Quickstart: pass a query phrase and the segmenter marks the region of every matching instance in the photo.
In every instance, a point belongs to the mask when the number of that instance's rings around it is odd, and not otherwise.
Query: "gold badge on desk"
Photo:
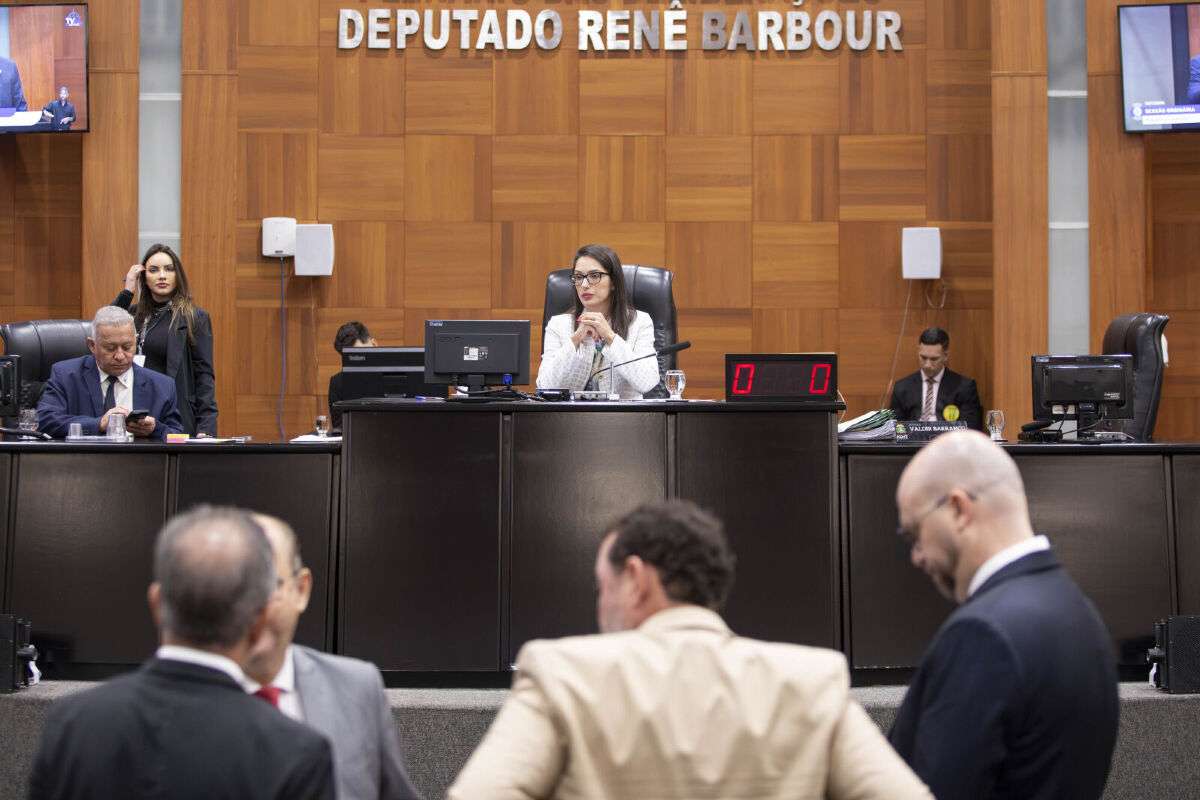
[[[952,422],[958,421],[960,417],[960,410],[955,404],[947,404],[942,411],[942,416],[945,421]]]

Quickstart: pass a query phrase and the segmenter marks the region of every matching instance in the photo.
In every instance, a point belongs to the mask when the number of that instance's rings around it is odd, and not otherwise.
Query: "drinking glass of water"
[[[1005,423],[1004,413],[999,410],[991,410],[987,412],[986,424],[992,440],[998,442],[1004,441],[1003,434]]]
[[[19,411],[18,425],[20,430],[32,433],[37,431],[38,427],[38,421],[37,410],[34,408],[24,408]]]
[[[675,369],[677,370],[666,370],[664,380],[665,387],[669,394],[671,400],[681,400],[686,384],[686,377],[684,371]]]

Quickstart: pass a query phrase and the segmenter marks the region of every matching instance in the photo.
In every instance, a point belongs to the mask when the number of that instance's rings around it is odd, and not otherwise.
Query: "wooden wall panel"
[[[694,50],[669,54],[668,75],[667,129],[670,134],[709,136],[751,134],[753,126],[752,104],[753,92],[753,62],[747,54],[728,54],[719,58]]]
[[[796,221],[835,221],[838,213],[838,138],[830,135],[754,136],[753,209],[755,220],[783,222]]]
[[[576,49],[568,47],[557,53],[532,48],[520,51],[506,51],[498,54],[494,61],[494,84],[495,132],[499,134],[576,134],[579,129],[579,61]],[[571,41],[565,34],[564,41]]]
[[[904,51],[878,53],[874,59],[842,59],[841,98],[841,131],[857,134],[923,134],[926,129],[926,54],[924,48],[908,46]]]
[[[753,63],[753,127],[756,134],[824,133],[833,134],[842,132],[842,70],[837,57],[819,51],[795,58],[772,58],[764,56]]]
[[[585,134],[635,134],[652,135],[666,133],[667,59],[659,57],[603,57],[593,55],[580,59],[579,66],[579,132]]]
[[[578,219],[579,138],[575,136],[498,136],[493,139],[492,218],[496,220],[524,220],[555,221]]]
[[[666,144],[666,219],[673,221],[751,220],[752,216],[752,141],[750,137],[668,137]]]
[[[354,220],[404,220],[404,137],[375,137],[340,135],[321,135],[318,142],[317,216],[321,221]]]
[[[492,105],[493,63],[491,56],[466,50],[462,56],[455,51],[427,51],[422,47],[406,52],[405,96],[406,133],[443,133],[490,134],[494,132]],[[366,58],[359,52],[356,58]]]
[[[1090,301],[1090,341],[1093,352],[1100,352],[1104,332],[1112,319],[1120,314],[1147,310],[1146,274],[1148,240],[1146,226],[1146,173],[1143,138],[1127,134],[1123,131],[1122,92],[1119,75],[1091,75],[1088,80],[1089,198],[1089,259],[1091,263]]]
[[[316,47],[265,47],[243,46],[238,49],[238,125],[240,129],[308,129],[317,127],[318,113],[318,55]]]
[[[842,136],[840,140],[839,165],[839,204],[841,220],[904,220],[918,222],[925,219],[927,205],[925,136]]]
[[[580,159],[580,201],[579,216],[580,220],[614,222],[660,221],[666,219],[664,184],[665,169],[664,136],[588,136],[582,138]]]
[[[927,92],[927,133],[932,134],[968,134],[985,135],[991,133],[991,53],[985,48],[972,50],[929,50],[927,62],[928,87]]]
[[[753,227],[752,305],[756,308],[832,308],[838,305],[839,280],[839,232],[837,223],[756,223]]]
[[[992,143],[990,135],[953,134],[927,136],[927,161],[928,215],[930,219],[942,221],[989,221],[992,217]]]
[[[725,222],[721,223],[686,223],[670,223],[667,227],[667,263],[675,273],[674,292],[677,306],[681,308],[749,308],[751,304],[752,282],[752,226],[748,223]]]
[[[226,62],[217,58],[214,72],[193,71],[183,75],[181,133],[182,152],[187,154],[181,165],[181,180],[184,187],[181,206],[181,248],[193,294],[210,314],[214,330],[214,365],[219,434],[238,431],[233,377],[236,373],[237,332],[235,316],[236,283],[235,276],[237,229],[230,189],[237,181],[238,138],[236,124],[237,78],[225,72]],[[198,38],[192,50],[185,44],[185,70],[191,57],[198,65],[222,49],[203,46]]]
[[[404,202],[408,221],[486,221],[492,219],[492,138],[480,136],[440,136],[410,135],[405,137]]]
[[[994,376],[995,396],[991,407],[1002,409],[1009,420],[1027,420],[1032,418],[1029,384],[1029,354],[1046,352],[1048,340],[1048,259],[1049,231],[1047,179],[1047,82],[1044,75],[993,78],[993,152],[994,208],[993,341],[997,344]],[[1010,167],[1016,163],[1024,166],[1019,171]]]
[[[109,303],[120,289],[120,269],[112,265],[132,263],[138,256],[138,76],[136,71],[93,72],[90,81],[92,123],[90,133],[83,134],[82,163],[82,314],[89,318],[99,306]],[[93,22],[98,15],[97,3],[91,7]]]
[[[284,277],[290,336],[284,417],[288,436],[309,429],[339,362],[330,342],[337,325],[352,318],[366,323],[382,344],[421,344],[425,318],[530,318],[534,325],[533,370],[536,374],[546,271],[567,264],[579,244],[596,241],[613,245],[625,261],[674,268],[681,337],[696,343],[681,358],[693,397],[721,395],[723,353],[738,350],[835,350],[843,355],[854,414],[876,403],[887,382],[907,288],[899,275],[899,229],[905,224],[935,224],[944,228],[944,284],[914,286],[898,375],[910,372],[917,326],[939,322],[952,327],[955,365],[990,386],[992,319],[992,14],[984,0],[895,0],[888,5],[904,14],[904,52],[713,53],[699,50],[698,23],[688,32],[694,48],[685,53],[580,53],[573,48],[575,7],[558,7],[569,24],[559,51],[484,52],[428,51],[417,41],[405,50],[336,50],[337,0],[304,0],[299,4],[221,0],[229,15],[185,15],[185,68],[206,83],[184,92],[194,120],[204,104],[222,113],[221,134],[194,132],[185,143],[185,162],[215,167],[204,203],[185,199],[185,250],[216,234],[203,257],[208,307],[225,307],[217,344],[231,375],[219,377],[223,432],[274,438],[279,371],[279,265],[258,255],[261,217],[280,214],[335,224],[335,277],[328,279]],[[243,340],[259,343],[258,354],[241,354]],[[861,9],[860,0],[845,0],[838,7]],[[0,273],[5,233],[0,212]]]
[[[318,138],[315,128],[308,132],[283,133],[275,132],[239,132],[239,165],[241,169],[238,220],[260,220],[265,217],[279,216],[292,217],[305,222],[313,222],[317,220],[318,154]]]
[[[578,222],[500,222],[493,224],[493,251],[495,255],[490,306],[494,308],[540,307],[544,305],[547,274],[552,270],[569,266],[571,258],[581,242]]]
[[[491,261],[492,239],[491,226],[484,223],[408,223],[405,231],[404,293],[405,307],[488,308],[491,302]]]

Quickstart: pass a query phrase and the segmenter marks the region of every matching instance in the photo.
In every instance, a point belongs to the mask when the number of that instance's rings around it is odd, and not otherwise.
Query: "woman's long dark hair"
[[[187,335],[190,342],[194,340],[193,332],[196,318],[196,307],[191,297],[188,282],[179,256],[167,244],[155,243],[148,248],[141,261],[143,268],[151,257],[159,253],[165,253],[171,259],[176,277],[175,293],[169,301],[172,328],[181,317],[187,326]],[[148,319],[160,308],[154,301],[147,284],[144,270],[139,276],[139,291],[134,311],[136,329],[141,330]]]
[[[636,313],[624,279],[623,267],[619,258],[615,251],[606,246],[598,244],[587,244],[578,249],[572,263],[573,268],[581,257],[590,257],[597,261],[609,275],[612,284],[610,294],[609,323],[615,333],[623,338],[627,338],[629,325],[633,322]],[[575,297],[575,316],[577,317],[585,311],[577,291]]]

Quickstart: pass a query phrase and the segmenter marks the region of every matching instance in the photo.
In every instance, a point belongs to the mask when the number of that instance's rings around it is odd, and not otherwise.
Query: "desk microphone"
[[[616,367],[622,366],[642,360],[647,358],[670,354],[684,350],[691,347],[691,341],[685,341],[670,345],[659,348],[648,354],[603,368],[592,373],[585,383],[585,387],[595,377],[601,373],[606,371],[610,371]],[[611,372],[610,374],[610,387],[611,385]]]

